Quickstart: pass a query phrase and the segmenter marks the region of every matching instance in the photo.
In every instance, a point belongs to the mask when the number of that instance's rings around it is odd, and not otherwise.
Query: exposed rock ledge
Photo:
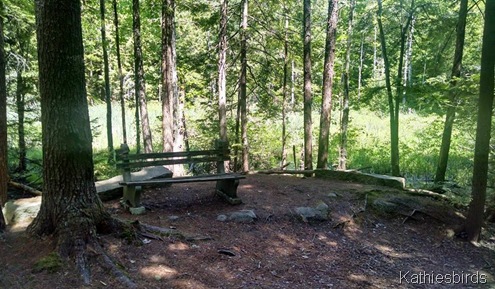
[[[317,178],[332,179],[336,180],[349,181],[371,185],[385,186],[394,188],[399,189],[405,189],[405,179],[401,177],[395,177],[391,176],[374,174],[364,173],[358,171],[352,170],[326,170],[317,169],[315,172],[315,177]]]

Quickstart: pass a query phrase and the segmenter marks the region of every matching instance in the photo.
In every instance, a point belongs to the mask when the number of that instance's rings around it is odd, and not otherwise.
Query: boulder
[[[321,202],[315,207],[296,207],[295,210],[296,214],[305,222],[313,221],[324,221],[328,220],[328,218],[329,208],[327,204],[323,202]]]

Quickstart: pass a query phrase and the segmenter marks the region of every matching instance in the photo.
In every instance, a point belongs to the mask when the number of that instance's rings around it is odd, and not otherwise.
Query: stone
[[[254,211],[252,210],[239,210],[241,211],[234,212],[229,215],[228,220],[231,221],[241,223],[249,223],[254,222],[257,217]]]
[[[334,197],[338,197],[337,193],[333,192],[331,192],[327,194],[327,197],[334,198]]]
[[[226,215],[222,214],[217,216],[217,221],[223,222],[227,221],[228,217]]]
[[[176,221],[180,218],[177,216],[169,216],[168,219],[170,221]]]
[[[140,215],[144,214],[146,210],[144,206],[139,206],[141,207],[130,207],[129,210],[132,215]]]
[[[315,220],[316,221],[324,221],[328,220],[328,218],[329,208],[327,204],[323,202],[321,202],[315,207],[297,207],[296,206],[295,211],[300,218],[301,218],[303,222],[307,222]]]
[[[27,227],[37,215],[40,209],[41,203],[41,195],[33,198],[26,198],[15,200],[11,200],[6,203],[3,209],[3,213],[7,224],[16,227]]]

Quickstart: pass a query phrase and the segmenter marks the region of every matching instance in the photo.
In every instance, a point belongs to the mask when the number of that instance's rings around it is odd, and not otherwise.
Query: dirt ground
[[[403,223],[404,217],[389,217],[374,213],[364,197],[370,190],[391,190],[387,188],[310,178],[283,176],[249,175],[247,179],[241,180],[238,193],[244,203],[237,206],[228,205],[213,194],[215,183],[175,184],[171,187],[146,189],[143,193],[143,203],[147,210],[146,215],[134,216],[124,211],[117,200],[105,203],[112,214],[119,218],[177,230],[178,234],[166,237],[162,240],[146,239],[138,246],[108,235],[100,236],[100,242],[110,257],[139,288],[495,288],[495,237],[488,235],[480,246],[475,246],[451,236],[456,224],[444,224],[427,217],[422,221],[410,219]],[[0,288],[124,288],[117,278],[97,262],[92,262],[92,286],[83,286],[71,263],[66,264],[55,273],[35,272],[33,265],[53,250],[54,245],[51,239],[39,240],[20,232],[7,232],[0,241]],[[295,215],[294,208],[302,206],[315,206],[321,202],[328,203],[330,220],[305,223]],[[251,223],[220,222],[217,216],[244,209],[254,210],[258,218]],[[436,276],[438,282],[433,282],[429,276]]]

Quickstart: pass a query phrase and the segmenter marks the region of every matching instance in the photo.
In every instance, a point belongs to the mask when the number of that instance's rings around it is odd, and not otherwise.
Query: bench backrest
[[[129,154],[129,147],[125,144],[121,145],[121,149],[116,154],[116,167],[124,171],[124,172],[129,171],[134,168],[138,168],[163,165],[163,166],[179,164],[186,164],[212,162],[217,162],[217,168],[219,173],[223,172],[223,162],[230,160],[230,151],[226,142],[216,141],[215,144],[216,149],[197,151],[175,152],[153,153]]]

